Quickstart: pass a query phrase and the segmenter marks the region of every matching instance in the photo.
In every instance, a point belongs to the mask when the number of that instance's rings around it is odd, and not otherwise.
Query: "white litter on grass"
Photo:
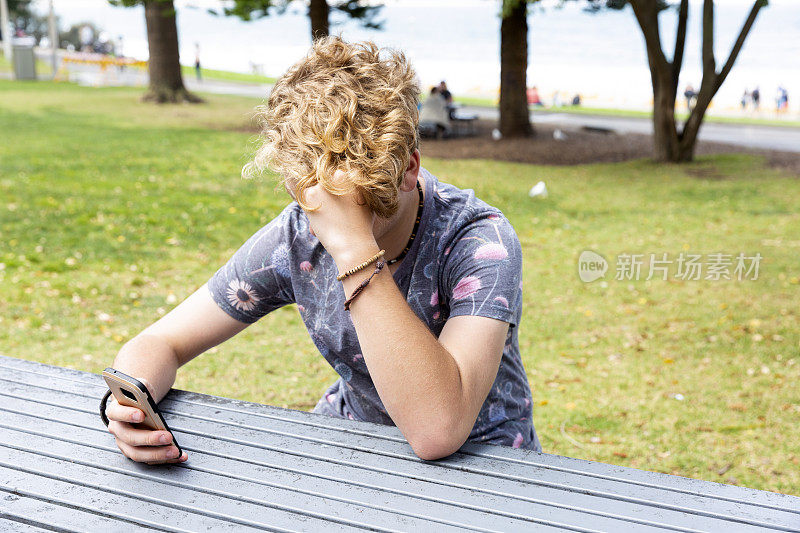
[[[553,138],[558,141],[562,141],[567,139],[567,135],[564,133],[559,129],[555,129],[553,132]]]
[[[500,130],[496,128],[492,130],[492,136],[493,140],[498,141],[502,139],[502,134]]]
[[[531,198],[548,198],[548,192],[545,183],[542,181],[537,182],[530,190],[528,194]]]

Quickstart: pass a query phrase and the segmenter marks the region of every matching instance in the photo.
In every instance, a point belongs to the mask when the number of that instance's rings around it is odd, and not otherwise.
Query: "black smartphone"
[[[183,454],[181,447],[177,442],[174,434],[170,429],[159,410],[147,387],[141,381],[108,366],[102,373],[103,377],[118,403],[122,405],[134,407],[143,411],[145,415],[144,421],[132,425],[141,426],[148,429],[168,431],[172,436],[172,442],[179,451],[178,458]]]

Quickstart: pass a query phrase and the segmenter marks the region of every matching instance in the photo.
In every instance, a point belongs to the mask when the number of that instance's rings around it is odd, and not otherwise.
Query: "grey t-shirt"
[[[463,190],[438,180],[424,168],[425,198],[419,230],[411,248],[393,276],[411,308],[437,338],[449,316],[476,315],[502,320],[510,324],[497,375],[467,440],[538,450],[542,450],[533,425],[531,393],[519,351],[518,334],[522,306],[521,247],[512,226],[500,211],[477,198],[471,189]],[[313,411],[333,416],[393,425],[370,377],[349,312],[342,309],[345,297],[341,282],[336,280],[338,270],[332,258],[310,232],[307,217],[296,202],[292,202],[274,219],[251,236],[208,281],[209,292],[220,307],[237,320],[250,324],[271,311],[287,304],[295,303],[315,345],[340,377],[323,395]]]

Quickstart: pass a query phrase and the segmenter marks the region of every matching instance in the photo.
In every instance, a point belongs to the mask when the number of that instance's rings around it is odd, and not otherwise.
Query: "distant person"
[[[200,56],[200,50],[199,43],[195,42],[195,49],[196,52],[195,57],[195,67],[196,77],[197,81],[202,81],[201,69]]]
[[[688,84],[684,92],[684,96],[686,101],[687,110],[691,113],[692,110],[696,101],[697,93],[691,84]]]
[[[453,103],[452,93],[448,90],[446,82],[443,79],[438,86],[438,92],[448,106],[451,106]]]
[[[450,118],[447,104],[438,86],[433,86],[427,99],[421,104],[419,118],[420,131],[424,133],[429,132],[435,137],[449,132],[450,126]]]
[[[573,96],[572,102],[572,106],[580,106],[581,104],[581,98],[580,94],[577,94]]]
[[[533,86],[527,90],[527,96],[528,104],[537,106],[542,107],[544,106],[539,94],[537,86]]]
[[[751,93],[750,92],[746,87],[742,96],[740,104],[741,106],[742,111],[746,111],[747,105],[751,97]]]
[[[752,91],[751,96],[751,98],[754,110],[757,111],[759,110],[760,102],[760,90],[758,86]]]
[[[788,109],[788,92],[783,86],[779,86],[777,90],[776,99],[776,112],[780,113]]]
[[[446,82],[443,79],[438,86],[438,92],[441,97],[444,101],[447,109],[449,119],[453,119],[455,112],[455,105],[453,104],[453,100],[452,93],[448,90]]]

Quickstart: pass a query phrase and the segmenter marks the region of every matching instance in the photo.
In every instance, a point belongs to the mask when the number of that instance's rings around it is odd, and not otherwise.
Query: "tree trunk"
[[[330,9],[327,0],[310,0],[309,10],[309,14],[311,25],[311,31],[312,41],[329,35],[329,13]]]
[[[527,99],[527,81],[526,74],[528,63],[528,49],[527,0],[504,0],[504,16],[501,22],[501,73],[500,96],[500,131],[504,137],[516,137],[529,136],[534,133],[530,120]]]
[[[653,120],[654,160],[662,162],[675,161],[679,150],[679,138],[675,116],[675,89],[668,70],[657,67],[652,68],[654,75],[652,82],[654,99]]]
[[[766,2],[759,0],[755,1],[724,66],[717,72],[713,48],[714,32],[714,3],[710,0],[704,0],[703,19],[702,23],[703,35],[702,53],[703,57],[703,76],[700,90],[697,96],[697,101],[680,135],[680,145],[674,161],[679,162],[684,162],[693,160],[698,135],[706,112],[713,98],[723,83],[732,68],[761,8],[765,6]]]
[[[651,75],[654,99],[653,120],[654,157],[657,161],[672,162],[688,162],[693,160],[699,130],[712,99],[728,75],[761,8],[766,5],[766,0],[756,0],[721,71],[717,73],[713,47],[714,41],[714,4],[712,0],[704,0],[702,28],[702,51],[703,77],[697,99],[688,119],[679,134],[674,112],[678,80],[683,58],[688,12],[688,0],[682,0],[679,6],[675,48],[672,62],[667,61],[662,49],[658,21],[659,4],[650,0],[629,0],[635,16],[644,36]]]
[[[680,136],[680,144],[676,157],[671,161],[680,162],[687,162],[693,160],[699,130],[702,125],[705,114],[715,93],[712,89],[701,87],[694,107],[693,107],[690,115],[684,126]],[[704,72],[703,77],[704,81],[709,78],[715,81],[717,77],[713,70],[710,72]]]
[[[170,102],[174,103],[186,101],[194,103],[202,102],[202,99],[187,91],[183,83],[179,58],[177,29],[174,5],[172,1],[146,0],[144,4],[150,58],[148,63],[149,75],[149,87],[142,100],[160,103]]]

